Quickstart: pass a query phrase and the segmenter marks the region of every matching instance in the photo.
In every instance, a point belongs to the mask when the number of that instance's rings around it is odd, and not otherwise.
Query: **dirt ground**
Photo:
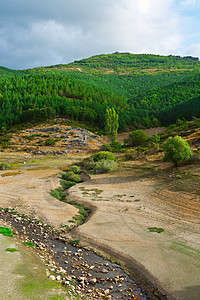
[[[53,282],[49,280],[46,274],[47,270],[42,259],[38,256],[34,249],[30,248],[27,248],[27,246],[22,245],[22,242],[13,237],[7,237],[0,234],[0,282],[1,286],[0,291],[0,299],[5,300],[9,299],[14,300],[20,300],[59,299],[65,300],[69,299],[67,291],[62,288],[58,282]],[[13,248],[17,250],[16,252],[5,251],[9,248]],[[0,226],[5,226],[7,225],[0,220]]]
[[[37,161],[34,161],[32,157],[28,159],[26,155],[13,154],[11,153],[6,156],[6,161],[19,162],[15,165],[14,170],[6,170],[0,171],[0,207],[11,207],[22,213],[30,214],[30,217],[40,219],[45,223],[53,225],[54,227],[58,227],[63,224],[65,224],[79,211],[74,207],[68,204],[62,202],[51,196],[49,192],[59,186],[59,178],[58,174],[62,171],[58,167],[66,166],[73,161],[67,160],[66,157],[52,159],[45,157],[39,157]],[[52,167],[48,167],[50,163]]]
[[[141,168],[133,164],[131,168],[124,168],[114,174],[98,175],[93,175],[90,181],[72,186],[68,197],[79,201],[94,208],[94,212],[85,224],[79,226],[75,233],[85,243],[97,249],[103,248],[111,251],[116,258],[123,257],[130,261],[128,269],[134,271],[136,264],[148,278],[170,294],[173,299],[190,300],[198,300],[200,293],[200,226],[199,220],[200,214],[200,196],[196,193],[184,191],[184,180],[178,182],[172,171],[167,171],[162,178],[162,164],[153,169]],[[58,186],[59,179],[57,175],[61,167],[73,162],[67,157],[41,157],[37,159],[30,156],[9,153],[6,157],[2,155],[0,161],[9,161],[13,163],[14,170],[5,170],[0,172],[0,206],[5,208],[9,206],[16,209],[20,212],[28,214],[56,227],[66,223],[77,213],[77,209],[52,197],[48,192]],[[156,227],[165,229],[162,233],[149,232],[148,227]],[[197,167],[193,172],[200,173]],[[180,187],[176,190],[178,183]],[[176,181],[176,185],[172,184]]]
[[[69,197],[78,199],[87,205],[94,205],[96,208],[94,213],[88,222],[78,228],[76,234],[82,237],[83,241],[90,243],[98,252],[98,245],[102,245],[104,249],[111,249],[115,250],[115,257],[122,256],[133,261],[133,265],[129,265],[129,270],[134,269],[134,262],[139,263],[139,267],[143,268],[144,275],[152,276],[158,285],[168,292],[172,298],[186,300],[196,300],[200,299],[200,222],[200,196],[189,193],[173,191],[156,177],[149,176],[148,172],[141,172],[141,170],[133,170],[119,173],[113,175],[96,175],[88,182],[77,185],[71,188]],[[148,227],[156,227],[164,229],[163,233],[149,232]]]

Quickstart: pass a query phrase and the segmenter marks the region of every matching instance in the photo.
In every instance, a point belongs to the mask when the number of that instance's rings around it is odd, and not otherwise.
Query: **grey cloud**
[[[128,51],[134,53],[178,54],[183,44],[184,38],[184,34],[182,29],[184,20],[174,8],[175,0],[162,0],[162,3],[155,0],[74,0],[36,0],[32,1],[22,0],[1,0],[0,19],[0,64],[12,68],[25,68],[43,65],[48,65],[60,63],[66,63],[78,59],[101,53],[108,53],[116,51]],[[188,28],[188,35],[190,31]]]

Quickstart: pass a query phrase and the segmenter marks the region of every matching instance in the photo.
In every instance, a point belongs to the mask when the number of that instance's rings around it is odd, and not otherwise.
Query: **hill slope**
[[[182,58],[178,56],[138,55],[127,53],[114,53],[116,54],[100,55],[74,62],[67,65],[61,65],[18,71],[0,68],[0,127],[33,120],[38,121],[57,116],[64,116],[77,121],[81,121],[100,128],[104,129],[104,116],[107,107],[114,107],[119,115],[120,130],[124,130],[128,127],[133,127],[140,123],[146,127],[157,124],[157,119],[162,123],[169,123],[181,117],[199,116],[199,112],[196,108],[200,98],[200,63],[196,58],[188,57]],[[193,103],[190,115],[187,114],[186,105],[182,106],[182,103],[189,103]]]

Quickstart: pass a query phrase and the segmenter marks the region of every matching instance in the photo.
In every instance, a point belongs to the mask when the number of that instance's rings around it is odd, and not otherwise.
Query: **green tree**
[[[188,159],[192,155],[192,151],[190,149],[188,142],[183,139],[183,138],[179,136],[174,136],[176,137],[169,137],[164,143],[162,147],[164,149],[165,153],[164,157],[163,158],[164,161],[169,161],[173,162],[175,166],[176,166],[181,162]]]
[[[110,142],[115,142],[117,137],[117,131],[119,126],[118,119],[118,115],[115,110],[114,108],[108,108],[110,109],[106,109],[105,120],[105,129],[106,133],[110,139],[112,141]]]

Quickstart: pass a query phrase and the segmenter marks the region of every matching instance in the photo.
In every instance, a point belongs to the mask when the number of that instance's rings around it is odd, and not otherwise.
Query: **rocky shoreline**
[[[0,218],[12,229],[14,236],[24,241],[33,243],[40,256],[45,262],[48,268],[47,275],[51,280],[57,280],[71,289],[72,300],[74,294],[83,295],[88,299],[126,299],[145,300],[149,299],[131,278],[131,277],[122,270],[120,266],[94,254],[88,247],[75,247],[70,244],[78,244],[78,240],[70,241],[71,237],[69,232],[64,227],[58,230],[56,230],[36,219],[31,219],[26,215],[22,215],[10,208],[0,210]]]

